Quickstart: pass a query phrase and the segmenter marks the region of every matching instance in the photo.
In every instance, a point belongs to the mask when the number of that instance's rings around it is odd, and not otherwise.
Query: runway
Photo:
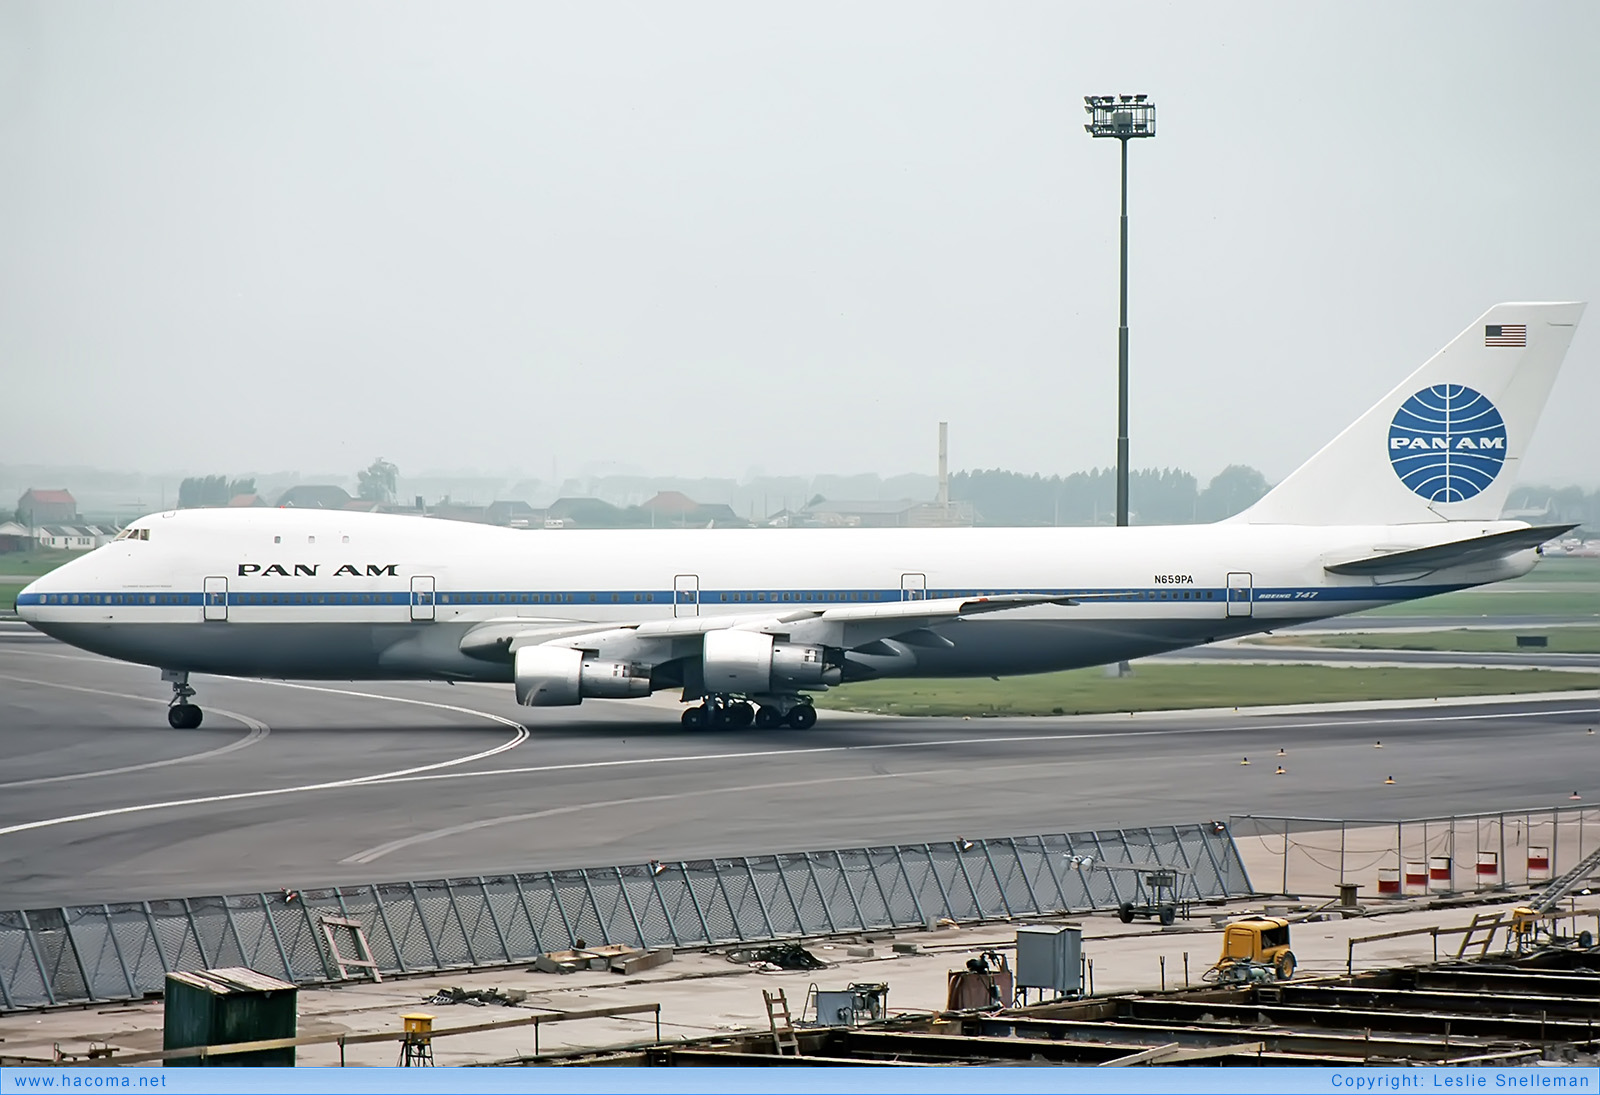
[[[1600,794],[1600,694],[1570,700],[1274,715],[1169,714],[1041,719],[892,719],[825,712],[810,731],[687,731],[672,704],[592,701],[574,709],[519,709],[505,687],[426,684],[307,684],[195,678],[207,722],[197,731],[171,731],[162,712],[169,692],[156,670],[99,659],[14,627],[0,631],[0,909],[641,861],[1193,821],[1239,813],[1393,818],[1564,804],[1575,789],[1589,802]]]

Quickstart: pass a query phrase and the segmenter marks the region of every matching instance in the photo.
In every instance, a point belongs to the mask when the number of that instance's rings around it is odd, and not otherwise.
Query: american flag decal
[[[1502,325],[1485,325],[1485,347],[1525,347],[1527,343],[1527,329],[1525,324],[1506,324]]]

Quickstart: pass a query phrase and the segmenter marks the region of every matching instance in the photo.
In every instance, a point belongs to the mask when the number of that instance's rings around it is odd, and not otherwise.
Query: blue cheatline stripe
[[[738,590],[643,590],[565,591],[436,591],[431,603],[451,608],[507,605],[682,605],[757,607],[800,605],[825,608],[834,605],[899,602],[907,598],[901,588],[880,589]],[[1038,588],[1014,589],[931,588],[916,599],[966,598],[1015,593],[1095,597],[1095,602],[1217,603],[1221,602],[1298,603],[1408,600],[1472,587],[1462,584],[1420,586],[1261,587],[1246,589],[1169,587],[1093,589]],[[405,590],[353,592],[283,592],[233,591],[226,593],[174,592],[73,593],[21,594],[17,605],[156,607],[192,606],[269,607],[346,607],[405,606],[428,603],[427,594]]]

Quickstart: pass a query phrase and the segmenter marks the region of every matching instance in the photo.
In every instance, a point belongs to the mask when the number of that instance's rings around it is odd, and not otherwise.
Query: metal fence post
[[[560,915],[568,937],[568,947],[575,947],[577,936],[561,900],[559,889],[553,872],[546,875],[551,887],[553,900],[557,910]]]
[[[292,967],[276,926],[270,902],[265,892],[257,893],[261,900],[264,917],[283,965],[284,973],[284,979],[291,982],[295,980]]]
[[[768,937],[774,937],[774,932],[772,922],[764,901],[761,896],[759,885],[754,874],[750,860],[747,856],[742,859],[750,884],[752,893],[762,915]]]
[[[893,846],[896,862],[913,904],[919,922],[926,924],[927,920],[916,888],[909,876],[902,854],[901,846]]]
[[[1290,820],[1284,819],[1284,834],[1282,876],[1282,885],[1280,893],[1287,896],[1288,892],[1288,875],[1290,840]]]
[[[601,914],[589,877],[589,870],[580,868],[578,872],[583,881],[584,889],[592,908],[596,914],[596,918],[600,926],[603,942],[607,944],[611,943],[608,918]]]
[[[100,999],[95,992],[94,983],[87,973],[66,906],[60,909],[64,932],[88,999],[92,1000]]]
[[[931,850],[931,844],[924,843],[922,847],[927,858],[930,875],[934,880],[944,906],[944,915],[949,918],[954,919],[954,909],[947,892],[939,875]]]
[[[836,849],[833,853],[839,870],[840,878],[852,903],[856,918],[856,922],[862,930],[868,927],[866,920],[856,896],[847,870],[844,865],[841,852]]]
[[[157,955],[163,974],[171,970],[172,966],[165,954],[159,938],[159,934],[155,926],[153,912],[148,901],[140,903],[145,915],[146,924],[150,939]]]
[[[965,864],[965,850],[959,844],[952,842],[954,854],[963,879],[966,883],[973,902],[973,906],[979,916],[983,916],[984,911],[981,899],[978,894]]]
[[[433,959],[433,969],[442,969],[444,965],[426,920],[426,915],[417,892],[415,882],[409,882],[408,887],[418,922]]]
[[[507,938],[501,926],[489,895],[484,877],[480,875],[477,879],[484,906],[501,947],[501,953],[505,955],[507,961],[514,961]]]
[[[453,881],[447,878],[443,880],[448,906],[457,921],[458,927],[461,932],[469,961],[473,966],[478,964],[476,953],[472,940],[472,932],[467,929],[455,897]]]
[[[830,903],[820,884],[816,874],[815,867],[811,853],[803,853],[811,881],[819,897],[824,916],[827,921],[830,933],[838,933],[837,924],[833,916]]]
[[[1348,821],[1341,821],[1340,830],[1340,851],[1339,874],[1339,884],[1344,885],[1346,876],[1347,838]]]
[[[8,985],[5,970],[0,967],[0,1004],[6,1011],[14,1010],[15,1004]]]
[[[740,916],[739,910],[735,909],[722,874],[720,864],[715,857],[710,861],[718,890],[721,894],[732,918],[737,938],[741,940],[747,938]]]
[[[990,853],[989,842],[985,839],[980,839],[979,845],[982,850],[988,868],[995,881],[1002,905],[1008,917],[1015,915],[1007,894],[1005,884],[1001,878]]]
[[[1016,838],[1008,838],[1005,842],[1010,849],[1032,905],[1032,909],[1035,914],[1042,914],[1045,910],[1028,876],[1028,872],[1023,860],[1022,854],[1018,847]],[[1042,838],[1037,838],[1041,857],[1048,864],[1048,853],[1043,844]]]
[[[690,878],[686,861],[679,864],[684,886],[698,919],[702,926],[702,939],[707,943],[712,942],[713,937],[707,921]],[[715,873],[715,863],[713,859],[713,873]]]
[[[788,880],[788,873],[782,861],[775,858],[774,865],[778,878],[794,914],[797,934],[805,935],[805,922]]]
[[[618,887],[634,927],[640,947],[648,947],[642,925],[637,915],[628,892],[626,882],[619,866],[615,870]]]
[[[1056,908],[1062,911],[1067,911],[1072,907],[1065,894],[1055,862],[1057,855],[1053,853],[1041,834],[1039,838],[1040,850],[1046,870],[1056,890],[1060,903]]]
[[[520,877],[514,872],[511,878],[519,903],[533,939],[536,950],[543,954],[544,949],[539,932],[528,907],[525,894],[521,886]]]
[[[1107,870],[1106,873],[1108,884],[1112,894],[1112,900],[1114,904],[1119,904],[1124,900],[1117,877],[1119,872]],[[1096,849],[1096,862],[1102,864],[1109,863],[1109,858],[1106,854],[1098,831],[1091,831],[1089,835],[1093,841]],[[1092,891],[1088,891],[1086,886],[1086,891],[1090,901],[1090,908],[1096,907]]]
[[[105,920],[107,933],[127,987],[127,995],[132,996],[140,995],[136,991],[132,977],[122,952],[114,927],[108,904],[102,904],[102,910]]]
[[[240,955],[241,961],[248,965],[252,965],[254,961],[253,954],[247,955],[233,915],[228,896],[223,894],[221,900],[226,921]]]
[[[194,918],[192,907],[188,898],[183,898],[182,903],[189,928],[201,957],[202,967],[209,969],[213,965],[206,951],[202,937]]]
[[[22,909],[20,913],[22,920],[24,933],[35,961],[48,1003],[53,1006],[57,1003],[51,977],[46,968],[39,950],[31,922],[26,911]]]
[[[402,949],[392,930],[388,917],[383,897],[375,884],[368,883],[368,888],[372,895],[374,905],[381,923],[389,940],[390,947],[395,956],[398,972],[403,973],[409,972],[407,968]]]

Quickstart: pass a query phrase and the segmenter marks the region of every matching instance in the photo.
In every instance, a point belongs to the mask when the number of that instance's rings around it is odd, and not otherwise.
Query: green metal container
[[[166,981],[163,1046],[166,1050],[294,1038],[297,1030],[297,989],[294,985],[247,968],[237,967],[212,970],[167,973]],[[170,1067],[295,1066],[295,1048],[291,1047],[217,1056],[168,1058],[164,1063]]]

